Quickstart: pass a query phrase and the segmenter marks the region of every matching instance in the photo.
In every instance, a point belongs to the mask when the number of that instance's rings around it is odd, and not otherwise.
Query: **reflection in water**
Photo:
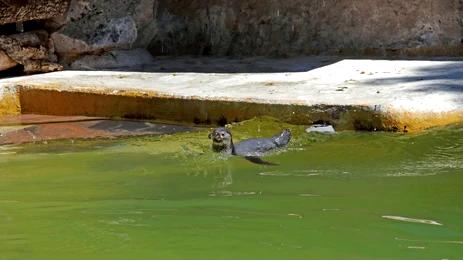
[[[224,168],[223,167],[219,173],[222,175],[223,178],[222,181],[218,183],[218,188],[220,188],[222,189],[227,187],[233,184],[232,165],[227,162],[226,161]]]
[[[450,244],[458,244],[463,245],[463,241],[445,240],[425,240],[415,239],[397,238],[396,236],[395,240],[400,241],[418,242],[425,243],[433,243]]]
[[[233,130],[237,140],[253,137],[272,135],[275,131],[288,127],[294,134],[294,139],[287,150],[265,157],[267,161],[278,162],[278,166],[255,165],[239,157],[227,157],[211,152],[206,132],[185,133],[167,136],[91,141],[66,141],[23,145],[13,148],[0,147],[0,166],[0,259],[279,259],[461,259],[463,255],[463,207],[461,203],[463,178],[463,126],[452,126],[416,134],[366,133],[344,132],[327,136],[305,133],[304,126],[284,126],[279,122],[262,120],[234,125]],[[389,178],[393,175],[409,175],[401,178]]]

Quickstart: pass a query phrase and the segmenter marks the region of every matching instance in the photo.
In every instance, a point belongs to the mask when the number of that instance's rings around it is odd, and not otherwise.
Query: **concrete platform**
[[[294,124],[308,124],[328,121],[338,129],[411,131],[463,121],[463,61],[437,61],[335,60],[314,60],[309,57],[283,61],[283,66],[272,66],[272,60],[259,61],[260,65],[273,68],[272,72],[260,72],[257,68],[251,73],[242,72],[216,73],[212,70],[196,69],[203,72],[173,72],[163,67],[163,72],[68,71],[0,80],[0,110],[3,114],[20,113],[34,113],[56,115],[83,115],[88,116],[156,119],[203,124],[220,124],[248,119],[255,116],[269,115]],[[227,62],[217,60],[219,64]]]

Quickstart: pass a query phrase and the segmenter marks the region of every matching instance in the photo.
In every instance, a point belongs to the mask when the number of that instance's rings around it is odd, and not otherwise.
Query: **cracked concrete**
[[[261,115],[270,115],[291,123],[308,124],[315,122],[330,122],[340,129],[411,131],[463,121],[463,61],[377,60],[366,60],[344,59],[330,64],[319,62],[314,65],[313,59],[309,58],[283,61],[287,66],[270,66],[271,62],[260,62],[275,69],[271,72],[235,72],[231,73],[199,72],[125,72],[103,71],[67,71],[0,80],[0,88],[18,88],[20,112],[63,115],[78,115],[158,119],[211,124],[238,121]],[[215,66],[226,61],[217,60]],[[299,68],[299,70],[285,70],[285,68]]]

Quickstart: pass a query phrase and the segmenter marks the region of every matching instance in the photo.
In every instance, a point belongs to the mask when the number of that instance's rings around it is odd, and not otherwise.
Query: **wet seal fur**
[[[282,132],[269,138],[258,138],[248,139],[235,144],[233,143],[232,134],[227,128],[222,127],[214,129],[208,136],[212,140],[212,148],[214,152],[226,153],[225,154],[242,156],[253,163],[269,165],[277,165],[260,159],[259,157],[286,146],[290,141],[291,137],[291,133],[289,129],[286,129]]]

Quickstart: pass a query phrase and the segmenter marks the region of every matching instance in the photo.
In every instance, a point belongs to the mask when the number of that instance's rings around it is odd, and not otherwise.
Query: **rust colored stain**
[[[73,116],[62,116],[48,115],[26,114],[22,114],[20,115],[12,115],[0,116],[0,126],[24,125],[38,124],[43,123],[53,123],[68,122],[87,121],[103,119],[107,118],[99,117]]]
[[[0,128],[0,144],[18,144],[30,142],[63,139],[71,139],[108,138],[126,136],[130,136],[168,134],[172,133],[198,130],[196,128],[140,121],[101,120],[67,122],[63,121],[70,118],[65,116],[61,117],[53,116],[54,119],[63,118],[62,122],[44,123],[22,126],[14,126],[6,128]],[[40,115],[35,115],[34,119],[42,116]],[[45,116],[44,118],[50,118]]]
[[[455,123],[463,122],[463,111],[451,111],[453,112],[437,113],[411,113],[395,112],[391,112],[385,117],[384,121],[386,125],[392,125],[396,126],[398,131],[411,132],[416,132],[425,129],[438,126],[442,126]]]
[[[4,92],[2,96],[0,96],[0,116],[9,115],[15,115],[20,114],[20,105],[19,94],[14,90],[7,87],[5,87]]]
[[[82,125],[77,123],[53,123],[55,124],[35,125],[17,130],[7,132],[0,137],[0,144],[16,144],[37,141],[41,141],[59,139],[82,138],[86,138],[109,137],[110,135],[103,131],[97,131],[89,129]]]

